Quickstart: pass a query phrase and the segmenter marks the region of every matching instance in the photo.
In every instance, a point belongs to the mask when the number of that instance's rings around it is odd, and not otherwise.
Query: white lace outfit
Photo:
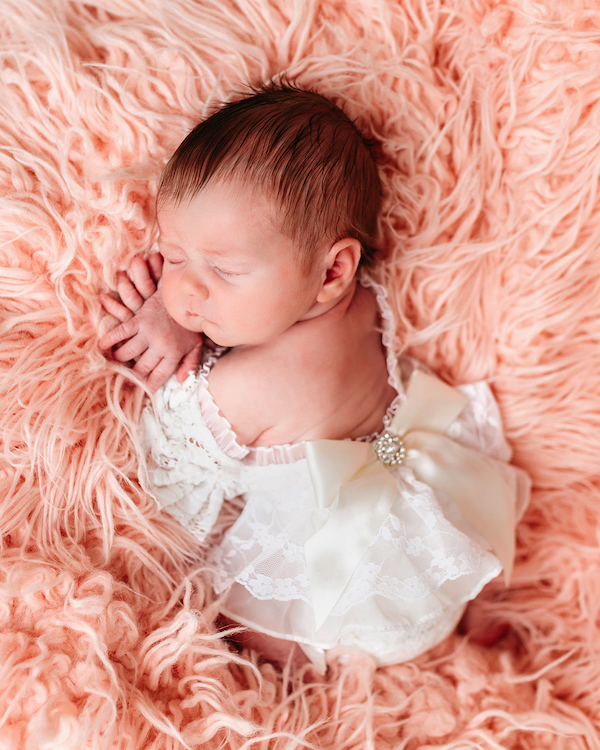
[[[381,665],[413,659],[442,640],[453,631],[467,604],[503,568],[489,541],[444,492],[435,492],[405,464],[385,467],[394,481],[395,495],[348,570],[340,592],[330,597],[323,614],[316,615],[315,573],[310,574],[306,546],[337,512],[341,495],[327,508],[319,503],[307,457],[307,443],[251,448],[239,444],[228,422],[222,417],[208,390],[207,376],[223,349],[208,354],[198,373],[191,373],[182,385],[172,376],[142,413],[141,438],[148,455],[146,483],[161,508],[173,515],[202,542],[212,527],[224,500],[242,495],[245,503],[241,514],[225,534],[221,543],[209,552],[217,594],[227,593],[221,610],[226,616],[259,632],[297,642],[318,668],[324,668],[326,651],[354,647],[373,655]],[[479,383],[457,388],[467,403],[445,431],[445,437],[486,457],[510,489],[517,505],[513,520],[520,516],[528,500],[529,482],[524,473],[508,464],[511,453],[503,435],[499,412],[487,384]],[[366,279],[378,298],[382,321],[382,338],[387,354],[389,381],[398,394],[385,416],[384,426],[388,428],[397,408],[405,401],[407,384],[418,363],[408,358],[395,356],[392,350],[393,321],[383,288]],[[350,538],[341,540],[341,556],[345,545],[356,546]],[[320,598],[327,597],[327,580]]]

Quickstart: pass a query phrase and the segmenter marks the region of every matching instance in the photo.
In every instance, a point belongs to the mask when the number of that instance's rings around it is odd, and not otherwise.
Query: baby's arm
[[[182,382],[191,370],[195,370],[198,364],[203,340],[201,334],[189,331],[175,322],[165,310],[157,285],[162,273],[162,257],[157,253],[153,253],[145,260],[140,256],[134,256],[130,267],[131,281],[124,271],[117,274],[117,289],[121,302],[106,294],[102,294],[100,300],[104,309],[121,323],[102,337],[99,342],[99,348],[106,352],[112,349],[112,357],[121,363],[138,358],[132,369],[146,380],[149,389],[154,391],[176,371],[178,381]]]

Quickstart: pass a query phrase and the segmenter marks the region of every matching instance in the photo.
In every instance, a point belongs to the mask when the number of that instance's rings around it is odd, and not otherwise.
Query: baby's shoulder
[[[222,415],[230,422],[239,442],[246,445],[261,445],[261,436],[272,432],[275,425],[286,435],[280,442],[292,442],[297,437],[290,422],[298,408],[306,412],[310,410],[310,397],[321,390],[323,380],[330,377],[332,360],[331,341],[326,328],[319,325],[311,325],[280,336],[275,340],[259,346],[232,349],[217,361],[209,374],[208,381],[210,392]]]
[[[300,322],[275,339],[258,346],[235,348],[217,362],[209,376],[210,391],[223,416],[230,422],[239,442],[248,445],[271,445],[309,439],[368,434],[378,427],[381,416],[393,396],[387,387],[387,373],[380,335],[377,331],[377,310],[368,292],[364,297],[360,291],[361,297],[351,315],[326,315]]]

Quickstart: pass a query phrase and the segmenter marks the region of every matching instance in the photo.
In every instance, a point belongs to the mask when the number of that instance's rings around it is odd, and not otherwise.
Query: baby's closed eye
[[[171,266],[180,264],[185,262],[186,258],[184,254],[180,252],[169,250],[171,251],[165,251],[161,250],[161,254],[163,257],[164,263]]]
[[[223,268],[214,264],[210,264],[211,270],[218,276],[224,279],[230,279],[234,277],[242,275],[240,272],[230,271]]]

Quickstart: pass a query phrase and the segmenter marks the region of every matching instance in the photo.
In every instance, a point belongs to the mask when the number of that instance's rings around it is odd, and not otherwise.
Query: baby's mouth
[[[203,318],[203,317],[200,313],[195,310],[190,308],[186,308],[185,315],[186,313],[186,317]]]
[[[203,315],[193,310],[188,309],[186,312],[186,317],[194,319],[196,321],[201,321],[202,325],[206,324],[213,325],[212,321],[208,319]]]

